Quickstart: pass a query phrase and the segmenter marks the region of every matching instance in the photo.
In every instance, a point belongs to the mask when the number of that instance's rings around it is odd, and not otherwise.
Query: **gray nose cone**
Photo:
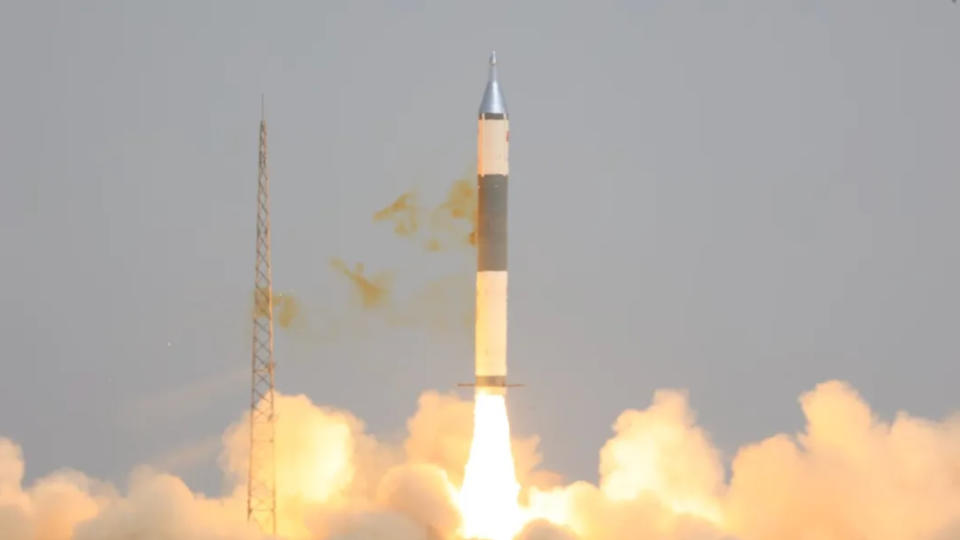
[[[497,77],[496,56],[495,51],[491,53],[490,59],[489,78],[479,110],[479,114],[496,114],[507,115],[507,110],[506,103],[499,84]]]

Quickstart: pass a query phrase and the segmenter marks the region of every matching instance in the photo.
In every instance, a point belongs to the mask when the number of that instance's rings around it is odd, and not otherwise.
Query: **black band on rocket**
[[[506,175],[491,174],[482,176],[479,180],[477,237],[478,241],[478,271],[503,271],[507,269],[507,183],[508,179]]]

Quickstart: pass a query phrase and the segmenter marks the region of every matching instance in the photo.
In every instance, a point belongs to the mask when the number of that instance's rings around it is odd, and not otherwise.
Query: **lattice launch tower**
[[[257,197],[256,248],[253,321],[252,330],[252,368],[250,414],[250,434],[247,519],[257,523],[263,532],[276,535],[276,477],[275,454],[275,413],[274,409],[275,383],[271,254],[269,207],[269,175],[267,165],[267,132],[262,99],[259,139],[258,188]]]

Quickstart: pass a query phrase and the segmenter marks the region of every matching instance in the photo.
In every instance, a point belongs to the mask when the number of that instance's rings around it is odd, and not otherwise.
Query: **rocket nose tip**
[[[506,105],[501,91],[499,85],[497,73],[496,56],[495,51],[491,51],[490,62],[487,86],[481,104],[480,113],[506,114]]]

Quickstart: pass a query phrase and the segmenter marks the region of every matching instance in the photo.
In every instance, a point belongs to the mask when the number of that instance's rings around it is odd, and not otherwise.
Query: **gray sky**
[[[656,387],[687,387],[700,421],[728,454],[742,443],[802,427],[797,395],[829,377],[847,379],[887,418],[900,409],[935,418],[958,408],[960,276],[960,181],[960,9],[948,0],[673,2],[649,0],[578,9],[545,2],[401,3],[364,8],[355,3],[156,2],[150,3],[4,2],[0,7],[0,187],[0,240],[2,244],[0,433],[23,444],[30,478],[64,465],[118,481],[138,462],[177,462],[194,488],[219,489],[212,439],[247,406],[259,93],[265,92],[270,129],[276,290],[294,291],[304,304],[305,328],[277,333],[278,388],[355,412],[378,436],[399,437],[422,389],[449,389],[472,376],[472,330],[468,324],[435,324],[472,300],[471,251],[427,255],[370,220],[371,213],[411,187],[436,198],[474,166],[476,109],[485,83],[487,53],[496,47],[511,117],[510,378],[528,385],[510,395],[514,432],[541,434],[545,465],[575,478],[594,479],[598,452],[620,410],[647,405]],[[399,297],[438,276],[449,276],[446,301],[396,303],[427,314],[402,326],[351,305],[346,283],[327,264],[331,255],[395,273]]]

